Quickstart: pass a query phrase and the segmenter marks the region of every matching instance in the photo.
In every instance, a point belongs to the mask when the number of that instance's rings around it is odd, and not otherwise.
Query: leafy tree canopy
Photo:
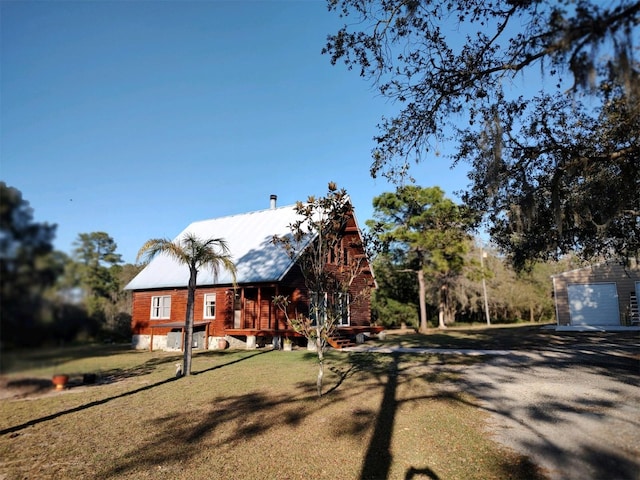
[[[8,268],[16,268],[17,264],[21,262],[32,261],[38,256],[52,251],[52,244],[55,234],[56,226],[43,223],[37,223],[33,221],[33,211],[28,202],[22,198],[22,194],[18,189],[8,186],[4,182],[0,182],[0,257]]]
[[[120,289],[116,272],[111,269],[122,261],[121,255],[116,252],[117,245],[113,238],[104,232],[92,232],[90,233],[80,233],[74,243],[75,247],[73,253],[75,260],[79,263],[74,268],[81,279],[81,283],[89,289],[91,294],[101,297],[108,298]]]
[[[144,259],[145,262],[149,262],[158,255],[166,255],[189,269],[189,277],[187,287],[187,301],[185,317],[185,331],[183,347],[183,359],[182,374],[186,376],[191,375],[195,295],[197,284],[197,274],[201,268],[209,269],[216,278],[222,268],[232,274],[232,280],[235,287],[237,271],[232,259],[230,250],[226,241],[222,238],[215,238],[201,239],[193,233],[187,233],[175,242],[168,239],[151,239],[145,242],[138,252],[137,260]]]
[[[446,309],[450,305],[449,290],[455,278],[460,275],[465,264],[465,258],[470,242],[469,234],[470,218],[466,209],[460,207],[444,196],[444,192],[438,187],[423,188],[413,185],[397,187],[396,192],[388,192],[374,198],[374,219],[367,222],[383,247],[406,264],[414,264],[413,268],[418,275],[420,316],[420,331],[427,331],[425,272],[437,281],[440,292],[440,326],[444,328],[445,318],[454,314]]]
[[[375,232],[381,244],[387,248],[398,249],[405,252],[412,252],[424,258],[424,263],[429,263],[436,270],[448,270],[453,267],[458,268],[462,261],[458,251],[469,238],[470,217],[466,215],[466,210],[455,204],[452,200],[445,198],[444,192],[438,187],[425,188],[413,185],[397,187],[396,192],[386,192],[373,199],[374,219],[367,221],[367,225]]]
[[[74,243],[74,256],[81,262],[90,267],[96,267],[100,265],[114,265],[122,262],[121,255],[116,253],[117,245],[113,238],[105,232],[93,232],[89,233],[80,233],[77,240]]]
[[[35,341],[33,327],[42,322],[43,293],[48,286],[52,285],[62,269],[52,252],[56,226],[45,223],[34,222],[32,209],[19,190],[0,182],[0,309],[2,320],[2,332],[3,342],[14,345]]]
[[[464,201],[486,215],[495,243],[510,255],[516,267],[576,250],[585,259],[601,255],[638,255],[640,251],[640,91],[640,69],[635,53],[640,17],[640,2],[627,0],[602,3],[595,0],[451,0],[328,0],[329,8],[351,22],[329,37],[323,52],[330,55],[332,63],[342,61],[350,68],[357,67],[361,75],[374,81],[382,95],[399,102],[399,114],[381,121],[373,153],[372,176],[383,175],[397,182],[408,179],[410,165],[433,155],[436,146],[446,142],[458,145],[452,162],[470,162],[470,187]]]

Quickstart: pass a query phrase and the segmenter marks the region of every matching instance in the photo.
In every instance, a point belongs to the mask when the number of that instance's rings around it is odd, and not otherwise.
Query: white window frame
[[[151,304],[150,319],[169,319],[171,312],[171,295],[162,295],[160,296],[153,296],[151,300]]]
[[[203,318],[210,319],[215,319],[216,317],[215,312],[216,314],[216,293],[209,293],[204,295],[204,307]],[[209,306],[213,306],[213,315],[208,314],[208,308]],[[212,298],[213,302],[208,301]]]

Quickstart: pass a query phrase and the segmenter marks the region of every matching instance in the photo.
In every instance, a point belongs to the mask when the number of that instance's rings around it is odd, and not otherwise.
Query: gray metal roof
[[[203,240],[211,238],[221,238],[226,241],[237,269],[237,282],[240,284],[277,281],[281,280],[294,263],[282,246],[272,244],[274,234],[283,237],[291,234],[289,225],[301,218],[295,211],[295,206],[291,205],[196,222],[192,223],[173,240],[181,239],[186,233],[191,233]],[[124,288],[130,290],[177,287],[186,287],[189,275],[188,267],[165,255],[158,255]],[[208,269],[203,269],[198,272],[197,285],[227,285],[232,283],[231,275],[225,270],[220,271],[216,280]]]

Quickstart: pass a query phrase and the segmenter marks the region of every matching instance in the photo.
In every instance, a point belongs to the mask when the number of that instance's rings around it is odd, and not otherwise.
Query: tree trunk
[[[447,305],[446,311],[445,322],[445,326],[454,324],[455,322],[455,310],[449,305]]]
[[[322,396],[322,392],[324,371],[324,348],[323,341],[321,335],[321,329],[317,327],[316,347],[318,359],[318,363],[317,388],[317,393],[320,398]]]
[[[420,268],[417,272],[419,287],[419,293],[420,315],[420,327],[419,329],[420,333],[427,333],[428,328],[426,306],[426,289],[424,275],[424,270]]]
[[[442,285],[440,289],[439,312],[438,318],[439,324],[439,328],[442,329],[446,328],[445,319],[447,300],[447,295],[448,293],[446,285]]]
[[[193,333],[194,313],[194,306],[196,285],[197,271],[195,268],[190,268],[190,276],[188,286],[188,294],[186,311],[185,328],[184,349],[183,370],[182,374],[186,376],[191,374],[192,356]]]

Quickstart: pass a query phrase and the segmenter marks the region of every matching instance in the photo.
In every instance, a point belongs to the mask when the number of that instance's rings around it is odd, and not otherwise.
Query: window
[[[309,318],[311,319],[313,326],[317,325],[317,321],[320,320],[322,324],[326,322],[327,316],[326,317],[327,301],[327,293],[310,292]]]
[[[337,264],[348,265],[348,251],[344,244],[345,244],[344,240],[341,240],[338,242],[329,249],[328,256],[328,264]]]
[[[329,253],[328,263],[331,264],[336,264],[337,262],[337,247],[334,246],[333,248],[330,248]]]
[[[337,296],[336,301],[337,325],[340,326],[348,326],[350,323],[350,314],[349,293],[338,293]]]
[[[216,306],[216,293],[210,294],[204,294],[204,318],[215,318]]]
[[[151,311],[151,319],[170,319],[171,301],[171,296],[152,296]]]
[[[311,292],[310,297],[309,316],[314,326],[319,318],[322,323],[327,321],[329,313],[334,320],[337,326],[346,326],[350,325],[350,310],[349,295],[347,292],[334,294],[331,302],[328,302],[328,297],[327,293],[323,293]]]

